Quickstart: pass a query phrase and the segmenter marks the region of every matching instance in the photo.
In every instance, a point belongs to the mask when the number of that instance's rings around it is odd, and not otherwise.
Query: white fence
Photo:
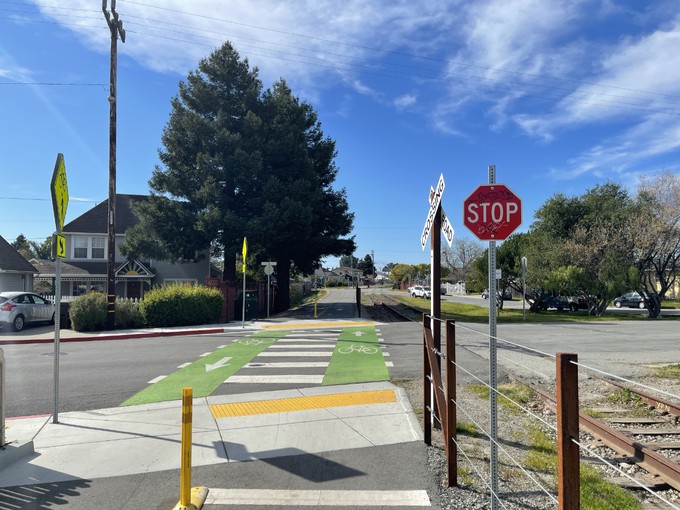
[[[117,297],[116,300],[117,302],[124,301],[135,303],[139,303],[141,300],[137,298],[131,298]],[[70,302],[74,301],[78,296],[62,296],[60,301],[61,303]],[[49,301],[53,303],[55,302],[55,296],[52,294],[40,294],[40,296]]]

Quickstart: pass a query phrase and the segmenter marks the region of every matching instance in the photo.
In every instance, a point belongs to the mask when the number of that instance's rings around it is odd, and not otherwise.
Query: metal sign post
[[[497,303],[496,272],[496,241],[489,241],[488,256],[489,302],[489,375],[490,397],[490,460],[491,496],[491,510],[497,510],[498,478],[497,424],[497,346],[496,342],[497,336]],[[496,172],[495,165],[488,165],[488,176],[489,184],[495,184]]]
[[[270,300],[271,280],[271,276],[277,263],[270,261],[262,262],[261,265],[264,266],[264,271],[267,276],[267,318],[271,317],[270,316]]]
[[[522,274],[523,284],[523,320],[527,319],[526,318],[526,277],[527,263],[527,259],[524,255],[521,259]]]
[[[451,245],[453,238],[453,228],[443,212],[441,201],[445,185],[443,174],[441,174],[436,189],[430,188],[429,199],[430,208],[421,236],[421,246],[424,251],[428,236],[430,239],[430,258],[431,268],[430,272],[431,328],[433,336],[434,347],[441,352],[441,322],[441,301],[440,286],[441,264],[441,233],[443,229],[447,242]],[[434,389],[431,383],[431,401],[433,405],[432,420],[433,426],[440,426],[434,421],[440,414],[434,398]],[[439,366],[442,361],[438,358]]]
[[[245,321],[246,299],[246,268],[247,246],[247,241],[246,237],[244,237],[242,249],[242,264],[243,280],[242,303],[242,328],[245,328]]]
[[[53,423],[58,423],[59,383],[60,329],[61,297],[61,258],[65,256],[65,244],[60,246],[61,233],[69,200],[68,188],[63,153],[58,153],[50,185],[56,231],[53,247],[55,252],[56,264],[55,287],[55,318],[54,323],[55,327],[54,342],[54,402]]]
[[[491,509],[497,510],[498,477],[497,429],[497,302],[499,298],[497,290],[496,241],[505,240],[521,223],[522,202],[505,184],[496,184],[496,165],[488,165],[488,184],[479,186],[463,203],[463,222],[477,238],[483,241],[489,241],[488,258],[489,318],[489,375],[490,397],[490,429],[489,434],[491,442],[490,462],[491,492]]]

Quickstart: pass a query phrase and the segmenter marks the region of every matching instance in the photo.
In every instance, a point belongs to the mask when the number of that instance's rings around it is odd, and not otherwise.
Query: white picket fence
[[[116,300],[118,302],[123,301],[135,303],[139,303],[141,300],[138,298],[131,298],[117,297]],[[74,301],[78,296],[65,296],[65,295],[61,297],[61,303]],[[53,303],[55,302],[55,296],[51,294],[40,294],[40,296],[49,301]]]

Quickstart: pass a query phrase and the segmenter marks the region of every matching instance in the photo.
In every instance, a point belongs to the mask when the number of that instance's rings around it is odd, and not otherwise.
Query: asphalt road
[[[499,365],[507,369],[537,376],[535,372],[554,378],[554,365],[550,357],[559,352],[576,352],[582,363],[625,377],[644,375],[650,365],[661,363],[677,363],[680,329],[675,321],[628,321],[621,323],[611,322],[498,324]],[[176,372],[181,364],[192,362],[249,332],[237,331],[214,335],[166,337],[109,341],[65,343],[61,344],[59,403],[60,412],[115,407],[147,386],[152,379]],[[50,344],[4,345],[6,364],[6,417],[52,413],[54,409],[54,350]],[[419,325],[412,323],[391,323],[377,326],[394,366],[389,369],[391,379],[422,377],[422,333]],[[457,331],[458,363],[484,380],[488,371],[488,325],[458,323]],[[317,306],[318,319],[357,317],[354,289],[334,291],[329,299]],[[313,307],[307,306],[291,312],[287,318],[295,321],[313,317]],[[222,394],[238,390],[223,384],[215,393]],[[248,391],[274,389],[270,386],[249,386]],[[468,297],[482,304],[486,302],[480,298]]]

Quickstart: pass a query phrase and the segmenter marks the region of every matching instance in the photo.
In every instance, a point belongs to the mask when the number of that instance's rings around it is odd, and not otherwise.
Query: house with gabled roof
[[[34,275],[38,274],[38,269],[27,260],[9,243],[0,235],[0,292],[11,291],[32,291]]]
[[[120,253],[119,248],[125,239],[125,232],[131,227],[137,224],[138,220],[133,210],[133,204],[149,199],[146,195],[116,194],[116,246],[115,262],[116,296],[139,299],[154,285],[161,285],[171,283],[182,283],[203,284],[207,276],[216,276],[216,269],[211,266],[209,256],[197,263],[173,263],[159,260],[143,259],[128,259]],[[62,232],[66,239],[66,258],[62,259],[61,269],[62,277],[62,295],[77,296],[93,291],[106,292],[108,261],[108,200],[105,200],[64,226]],[[50,282],[56,277],[56,262],[42,260],[38,268],[41,274],[35,279]]]

